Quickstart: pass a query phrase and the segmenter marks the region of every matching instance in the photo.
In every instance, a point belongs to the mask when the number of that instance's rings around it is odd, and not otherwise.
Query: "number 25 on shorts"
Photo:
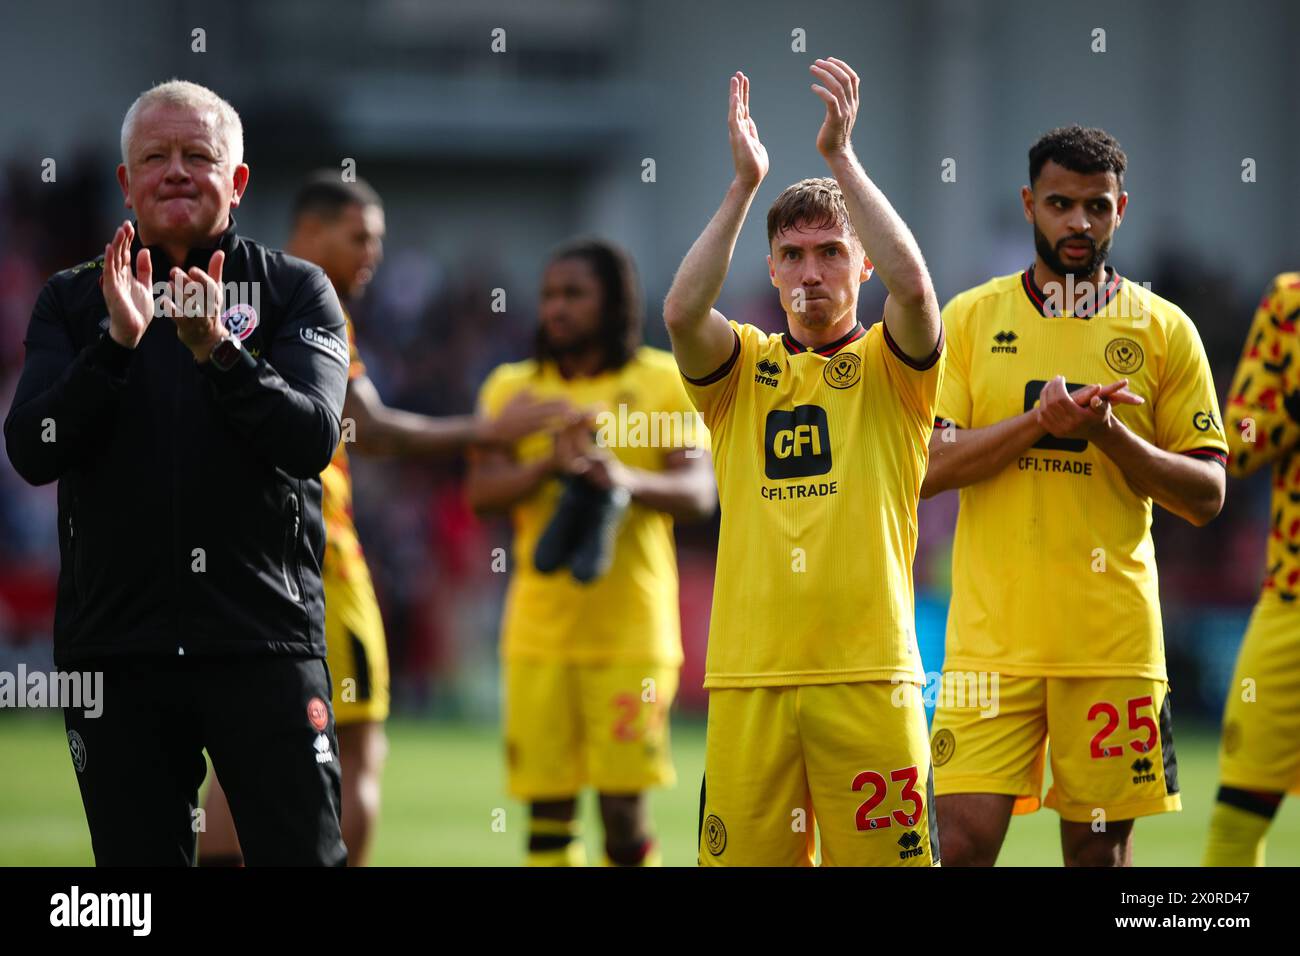
[[[1105,701],[1093,704],[1088,711],[1087,720],[1091,722],[1102,716],[1106,721],[1091,740],[1091,757],[1095,759],[1121,756],[1124,751],[1123,745],[1108,747],[1105,742],[1118,727],[1120,722],[1119,712],[1114,704]],[[1151,753],[1158,739],[1157,725],[1152,717],[1138,714],[1142,707],[1153,707],[1153,699],[1150,695],[1127,700],[1128,729],[1135,731],[1146,730],[1145,739],[1130,741],[1130,745],[1137,753]]]

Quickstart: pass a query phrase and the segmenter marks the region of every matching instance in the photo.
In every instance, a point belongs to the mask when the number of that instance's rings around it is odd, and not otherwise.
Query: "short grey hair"
[[[226,144],[227,157],[232,167],[243,162],[243,135],[242,124],[236,111],[227,101],[208,88],[188,81],[172,79],[156,85],[140,94],[126,113],[121,129],[121,148],[123,164],[129,164],[128,152],[139,116],[150,107],[163,104],[188,108],[195,111],[214,115],[216,132]]]

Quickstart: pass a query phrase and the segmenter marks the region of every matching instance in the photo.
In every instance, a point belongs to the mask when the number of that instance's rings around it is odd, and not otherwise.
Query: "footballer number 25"
[[[1120,718],[1116,706],[1108,702],[1097,702],[1090,707],[1087,718],[1090,723],[1099,717],[1104,717],[1104,724],[1091,740],[1091,755],[1093,759],[1121,756],[1124,750],[1123,745],[1112,747],[1106,746],[1106,741],[1119,726]],[[1156,722],[1149,716],[1138,713],[1141,708],[1154,706],[1151,695],[1127,700],[1128,729],[1135,731],[1146,730],[1145,739],[1132,740],[1129,745],[1140,754],[1152,752],[1158,738]]]
[[[892,822],[890,815],[872,817],[872,813],[884,799],[889,787],[883,775],[874,771],[863,771],[854,778],[852,791],[861,791],[869,785],[872,789],[872,793],[865,803],[860,805],[856,814],[856,826],[859,831],[883,829],[890,827]],[[890,781],[903,783],[900,799],[911,804],[913,808],[909,813],[899,809],[892,812],[892,818],[902,826],[910,827],[915,826],[924,809],[922,796],[916,789],[918,769],[915,765],[891,771]]]

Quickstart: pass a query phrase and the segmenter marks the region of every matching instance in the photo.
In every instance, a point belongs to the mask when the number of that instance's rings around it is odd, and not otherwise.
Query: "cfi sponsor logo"
[[[832,458],[827,413],[822,407],[813,405],[800,405],[791,410],[774,409],[768,413],[765,425],[765,476],[772,480],[818,476],[832,471]]]

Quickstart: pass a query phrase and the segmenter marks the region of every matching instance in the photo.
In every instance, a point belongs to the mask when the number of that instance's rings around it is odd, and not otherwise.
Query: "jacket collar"
[[[233,251],[237,242],[236,221],[232,212],[229,216],[228,226],[216,240],[198,248],[191,249],[182,268],[186,270],[195,267],[206,270],[212,255],[218,248],[225,251],[228,257]],[[173,264],[160,245],[149,245],[154,276],[167,276]],[[135,236],[132,243],[131,256],[133,269],[135,259],[141,249],[145,248],[140,239],[138,221],[134,221],[133,225],[135,229]]]

